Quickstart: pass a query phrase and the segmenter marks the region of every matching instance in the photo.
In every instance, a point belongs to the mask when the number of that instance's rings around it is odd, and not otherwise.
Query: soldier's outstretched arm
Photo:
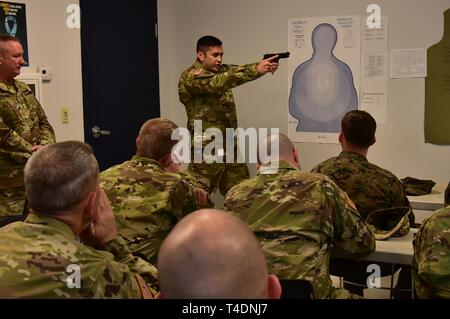
[[[269,72],[270,72],[273,74],[278,68],[278,60],[279,56],[277,55],[275,55],[263,60],[258,64],[257,69],[260,74],[263,75]]]
[[[226,70],[215,74],[207,73],[202,69],[192,70],[186,77],[183,84],[190,94],[202,94],[206,93],[213,94],[217,94],[258,78],[264,74],[259,73],[258,68],[259,63],[250,64],[241,66],[236,66],[232,65],[228,66]]]

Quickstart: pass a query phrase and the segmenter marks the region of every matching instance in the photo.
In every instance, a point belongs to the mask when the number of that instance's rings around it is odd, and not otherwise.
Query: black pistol
[[[270,53],[264,54],[263,58],[264,60],[274,56],[278,55],[278,58],[277,58],[272,61],[278,63],[279,58],[280,59],[284,59],[289,57],[290,56],[290,52],[285,52],[283,53]]]

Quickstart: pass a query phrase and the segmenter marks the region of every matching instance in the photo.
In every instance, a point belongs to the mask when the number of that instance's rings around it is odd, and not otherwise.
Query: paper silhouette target
[[[355,57],[359,57],[359,33],[352,30],[358,20],[354,20],[349,24],[347,19],[336,18],[338,31],[331,23],[317,23],[310,35],[310,49],[306,48],[306,45],[301,48],[297,47],[297,51],[309,50],[309,59],[297,65],[293,73],[289,95],[289,112],[291,119],[289,123],[290,135],[298,133],[330,133],[335,134],[339,132],[341,120],[344,114],[349,111],[358,109],[357,87],[354,82],[355,75],[350,66],[336,55],[334,51],[338,45],[341,52],[349,49]],[[307,26],[304,22],[303,33],[307,36]],[[357,74],[359,78],[359,60],[357,60]],[[294,135],[294,141],[305,141],[296,139]],[[293,32],[294,36],[300,34]]]

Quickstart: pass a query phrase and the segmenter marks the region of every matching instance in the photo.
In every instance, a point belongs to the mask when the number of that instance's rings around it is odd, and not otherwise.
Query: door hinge
[[[158,38],[158,23],[155,23],[154,27],[155,25],[155,38]]]

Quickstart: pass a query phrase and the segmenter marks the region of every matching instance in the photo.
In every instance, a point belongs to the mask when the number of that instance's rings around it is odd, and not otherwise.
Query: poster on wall
[[[288,47],[291,54],[288,64],[288,92],[289,96],[288,123],[288,135],[295,142],[338,143],[338,136],[342,117],[349,111],[358,109],[358,94],[359,90],[361,41],[360,16],[337,16],[333,17],[297,18],[288,20]]]
[[[365,21],[365,16],[362,20],[361,49],[361,65],[360,100],[360,104],[359,109],[366,111],[372,115],[378,124],[383,124],[387,122],[388,98],[387,78],[388,76],[388,16],[381,16],[379,28],[369,27]]]
[[[29,66],[28,47],[27,37],[26,14],[26,5],[21,3],[14,3],[10,2],[0,1],[0,34],[7,34],[16,37],[21,41],[24,51],[23,56],[26,62],[24,66]]]

